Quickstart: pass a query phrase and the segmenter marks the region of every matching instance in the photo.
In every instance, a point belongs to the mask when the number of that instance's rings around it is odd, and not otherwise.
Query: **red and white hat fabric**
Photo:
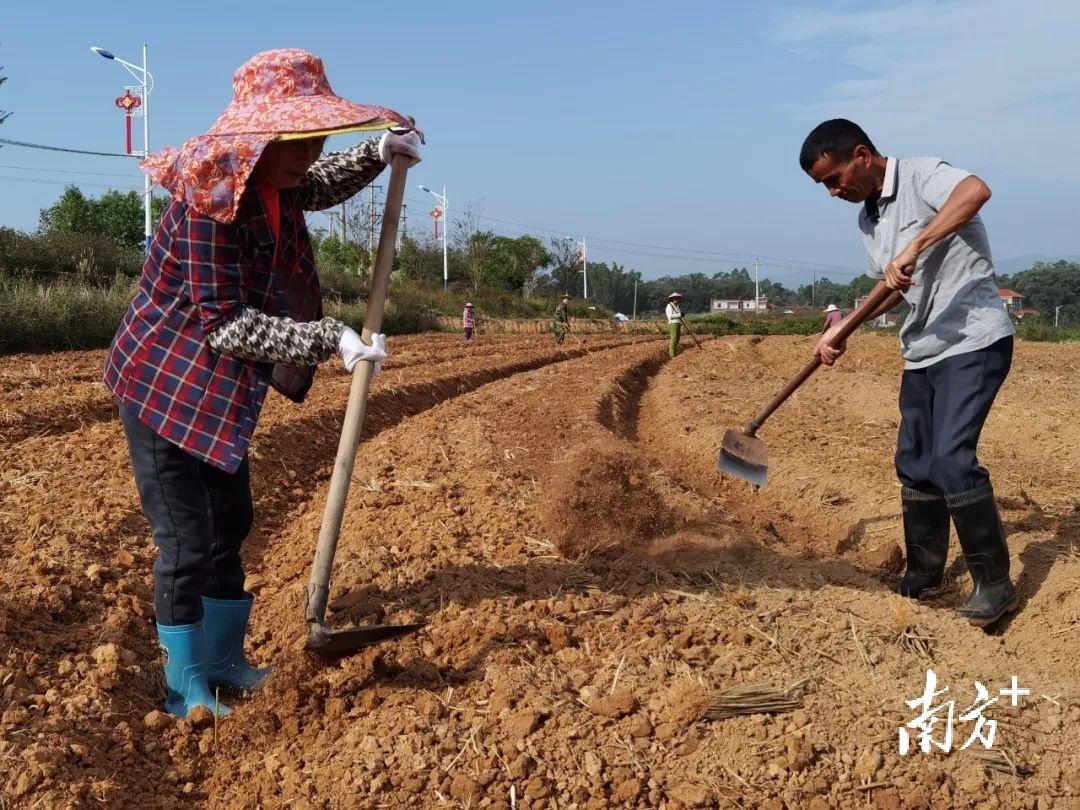
[[[384,107],[357,104],[337,96],[330,87],[321,59],[301,49],[278,49],[258,53],[238,68],[233,77],[233,100],[205,134],[190,139],[179,148],[167,148],[140,163],[153,180],[169,191],[172,197],[221,222],[232,223],[248,179],[263,150],[274,140],[323,136],[338,133],[386,129],[392,127],[415,128],[409,118]]]

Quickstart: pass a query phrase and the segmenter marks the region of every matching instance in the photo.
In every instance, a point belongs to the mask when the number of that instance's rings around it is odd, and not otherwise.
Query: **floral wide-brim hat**
[[[321,59],[301,49],[278,49],[258,53],[238,68],[233,77],[233,100],[205,134],[190,139],[179,148],[167,148],[143,160],[140,166],[175,199],[226,225],[235,219],[241,198],[253,168],[267,145],[277,139],[317,136],[400,127],[415,129],[410,119],[385,107],[358,104],[339,97],[331,90]]]

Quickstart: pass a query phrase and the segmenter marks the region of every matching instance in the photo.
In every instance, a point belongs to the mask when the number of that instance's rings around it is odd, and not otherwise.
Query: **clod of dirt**
[[[547,714],[531,709],[525,709],[512,715],[507,719],[505,724],[508,735],[511,739],[518,740],[526,737],[538,728],[545,718]]]
[[[629,730],[632,738],[646,738],[652,735],[653,731],[653,726],[647,717],[642,714],[634,716]]]
[[[144,727],[151,730],[157,730],[165,727],[169,722],[169,716],[164,712],[157,710],[153,710],[144,716],[143,721]]]
[[[710,801],[710,793],[707,788],[687,782],[682,782],[677,784],[668,790],[669,796],[676,801],[689,808],[706,806]]]
[[[214,715],[212,711],[204,706],[197,706],[190,711],[186,719],[189,724],[194,728],[203,728],[212,725],[214,721]]]
[[[451,782],[450,791],[451,796],[461,802],[466,803],[470,803],[475,802],[478,797],[479,791],[478,785],[470,778],[463,774],[456,774]]]
[[[865,752],[859,756],[855,768],[855,773],[860,776],[871,778],[876,774],[882,763],[882,756],[880,752],[875,750]]]
[[[880,569],[883,573],[890,574],[899,573],[904,564],[904,555],[899,545],[895,542],[889,542],[880,547],[867,552],[863,557],[869,566]]]
[[[795,771],[803,771],[811,764],[813,757],[813,749],[805,739],[793,737],[788,740],[786,747],[786,760],[788,767]]]
[[[642,788],[641,780],[634,778],[624,780],[616,786],[615,793],[615,798],[621,802],[626,803],[633,803],[638,797]]]
[[[91,654],[95,662],[101,670],[115,672],[119,666],[121,658],[120,651],[117,645],[113,643],[108,643],[97,646]]]
[[[547,639],[552,651],[556,652],[572,645],[573,641],[572,633],[567,625],[556,622],[543,624],[542,629]]]
[[[593,714],[616,719],[629,715],[637,709],[638,701],[635,695],[627,690],[621,690],[613,694],[594,698],[588,702],[588,707]]]

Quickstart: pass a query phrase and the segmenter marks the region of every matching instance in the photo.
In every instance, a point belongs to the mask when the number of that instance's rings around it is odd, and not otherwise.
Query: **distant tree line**
[[[522,296],[570,294],[578,301],[582,296],[581,258],[574,243],[556,239],[544,240],[533,235],[509,236],[480,228],[478,210],[467,207],[452,224],[448,254],[448,279],[457,291],[493,290]],[[101,246],[104,239],[121,251],[141,254],[143,240],[142,199],[138,192],[108,191],[96,198],[86,196],[78,187],[69,185],[54,204],[41,211],[38,233],[24,236],[7,228],[7,236],[0,240],[0,269],[14,270],[35,247],[28,239],[56,237],[59,252],[72,252],[76,236],[91,238],[99,274],[108,275],[113,266],[138,269],[139,261],[102,260],[108,255]],[[708,312],[712,299],[754,299],[754,279],[748,267],[643,280],[641,273],[616,262],[589,262],[588,267],[589,302],[610,310],[631,314],[634,309],[636,283],[638,314],[661,312],[667,296],[674,290],[683,294],[685,312]],[[1080,264],[1063,260],[1053,263],[1038,262],[1023,272],[1000,278],[1000,282],[1025,296],[1026,306],[1040,310],[1044,319],[1051,321],[1059,305],[1062,324],[1080,324]],[[777,307],[824,306],[831,303],[849,310],[857,298],[868,293],[875,282],[865,275],[843,283],[826,277],[792,288],[767,278],[759,279],[760,295]],[[395,275],[401,280],[441,286],[443,275],[442,242],[413,235],[402,238],[395,260]],[[319,267],[364,279],[372,262],[365,243],[347,242],[321,228],[312,228],[312,239]],[[153,219],[158,221],[168,201],[160,195],[154,198]]]

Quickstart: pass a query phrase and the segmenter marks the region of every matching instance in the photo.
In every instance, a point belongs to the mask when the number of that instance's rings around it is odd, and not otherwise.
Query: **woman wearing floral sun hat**
[[[233,101],[206,134],[146,159],[142,166],[173,198],[156,232],[135,296],[112,343],[103,376],[116,398],[142,506],[159,552],[154,568],[156,625],[165,661],[168,711],[184,717],[195,705],[216,706],[211,687],[255,688],[268,673],[247,663],[242,647],[254,597],[245,591],[240,549],[254,519],[247,450],[269,387],[298,403],[307,395],[317,364],[338,353],[349,371],[361,360],[373,361],[376,373],[386,358],[384,335],[373,335],[370,347],[344,323],[322,316],[321,293],[303,211],[333,207],[368,185],[398,153],[418,163],[421,139],[407,118],[385,108],[355,104],[332,93],[320,59],[299,49],[260,52],[235,71]],[[318,160],[328,134],[389,129],[388,133]]]

